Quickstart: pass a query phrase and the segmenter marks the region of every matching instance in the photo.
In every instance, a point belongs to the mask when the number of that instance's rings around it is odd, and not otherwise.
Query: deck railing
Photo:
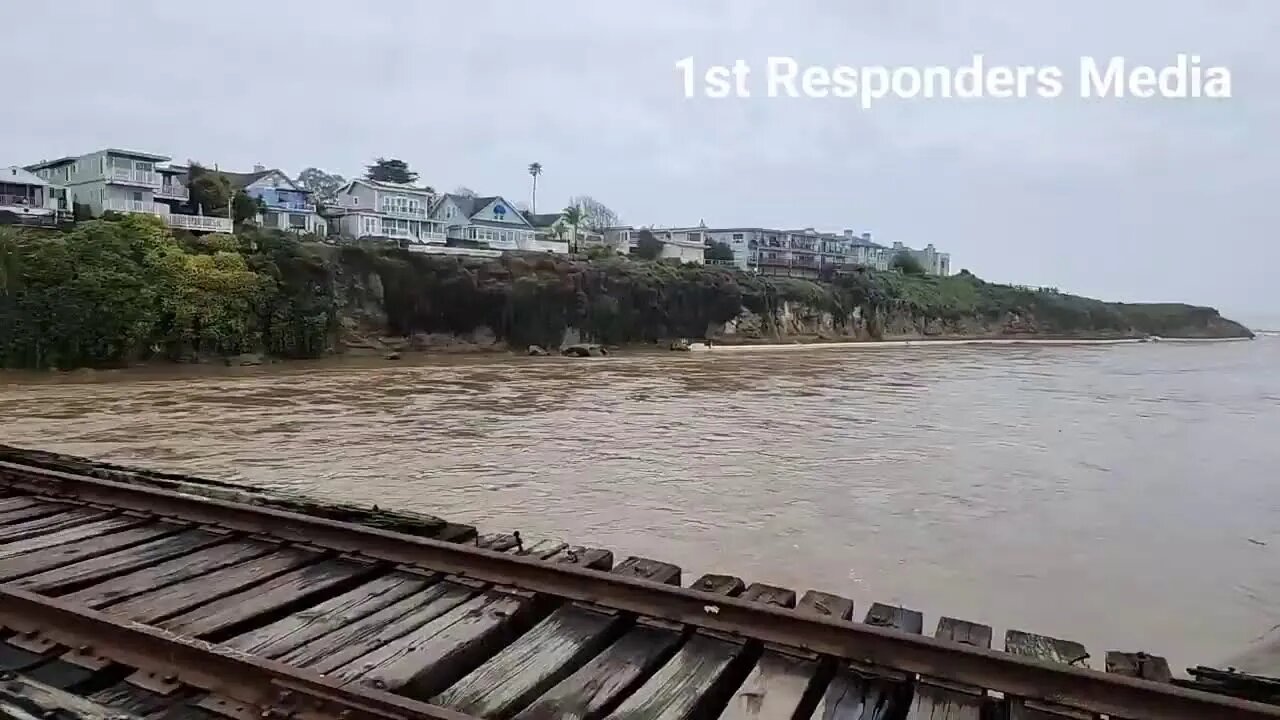
[[[109,181],[123,182],[158,187],[162,184],[161,178],[159,174],[153,171],[138,170],[118,167],[108,167],[107,177]]]
[[[166,222],[170,227],[192,231],[211,232],[231,233],[233,228],[231,218],[212,216],[202,216],[179,214],[170,214],[165,217]]]

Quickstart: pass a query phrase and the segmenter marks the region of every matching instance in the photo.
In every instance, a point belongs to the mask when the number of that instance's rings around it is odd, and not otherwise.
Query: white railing
[[[20,206],[38,208],[43,207],[42,203],[40,198],[34,198],[24,195],[4,194],[0,194],[0,205],[7,206]]]
[[[117,212],[136,213],[141,213],[159,215],[166,214],[169,210],[167,206],[149,201],[126,200],[114,198],[109,198],[104,201],[104,210]]]
[[[176,214],[170,214],[164,217],[170,227],[184,230],[229,233],[233,231],[231,218],[212,216],[203,216]]]
[[[155,196],[160,196],[185,200],[189,199],[189,188],[177,183],[164,183],[160,188],[154,191]]]
[[[428,216],[425,209],[416,209],[396,208],[389,205],[383,205],[381,209],[382,213],[390,216],[417,219],[424,219]]]
[[[498,250],[467,247],[450,247],[430,245],[410,245],[409,251],[429,254],[463,256],[493,258],[502,256],[502,252]]]
[[[123,182],[158,187],[162,184],[161,178],[159,174],[153,171],[135,170],[126,168],[112,167],[108,167],[107,178],[110,181]]]
[[[423,232],[415,234],[411,231],[394,228],[387,228],[383,227],[380,233],[362,233],[360,237],[382,237],[408,240],[416,244],[437,244],[442,245],[446,244],[446,235],[442,232]]]

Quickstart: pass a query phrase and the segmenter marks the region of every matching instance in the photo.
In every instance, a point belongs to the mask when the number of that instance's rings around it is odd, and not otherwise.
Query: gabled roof
[[[452,201],[459,209],[462,214],[469,218],[496,200],[501,199],[497,196],[486,196],[482,197],[470,195],[444,194],[441,198],[441,202],[448,201]]]
[[[495,202],[500,202],[512,210],[512,217],[517,217],[523,224],[533,227],[525,212],[517,210],[514,205],[500,196],[474,196],[447,194],[442,196],[437,206],[441,203],[448,201],[452,201],[466,218],[470,219]]]
[[[5,183],[48,187],[52,184],[36,175],[18,166],[10,166],[0,171],[0,183]]]
[[[258,171],[247,173],[238,173],[219,171],[228,178],[235,189],[242,189],[266,177],[276,174],[283,178],[289,189],[300,192],[310,192],[299,186],[282,171],[275,169],[270,169],[266,170]]]
[[[550,227],[562,219],[563,215],[560,213],[551,213],[537,214],[522,210],[522,214],[529,223],[531,225],[536,228],[543,228]]]

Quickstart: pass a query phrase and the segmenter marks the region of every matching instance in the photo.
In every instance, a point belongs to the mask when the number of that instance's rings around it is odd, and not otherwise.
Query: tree
[[[298,176],[296,181],[299,186],[311,192],[318,203],[332,205],[336,203],[337,192],[347,181],[342,175],[330,174],[318,168],[310,167],[303,170]]]
[[[656,260],[661,257],[663,248],[663,243],[657,238],[653,234],[650,230],[645,229],[638,232],[635,254],[642,259],[651,261]]]
[[[234,196],[232,203],[232,212],[233,222],[238,224],[249,221],[265,210],[265,203],[259,198],[254,197],[242,191],[238,191]]]
[[[528,171],[532,178],[531,212],[536,213],[536,202],[537,180],[538,176],[542,174],[543,168],[539,162],[534,162],[528,165]]]
[[[571,242],[571,252],[576,253],[577,249],[578,229],[583,220],[583,214],[582,209],[574,205],[569,205],[562,212],[564,222],[568,224],[572,229]]]
[[[366,168],[366,178],[373,181],[403,184],[412,184],[417,180],[418,174],[410,170],[406,162],[398,159],[388,159],[380,157]]]
[[[895,269],[906,275],[922,275],[926,272],[924,267],[917,258],[910,254],[905,252],[899,252],[892,260],[890,264],[891,269]]]
[[[463,197],[476,197],[475,191],[465,186],[459,186],[453,190],[452,194]]]
[[[188,173],[188,185],[190,193],[190,202],[201,212],[208,214],[223,214],[231,201],[234,194],[230,180],[222,173],[208,169],[194,162],[190,162]]]
[[[582,215],[582,224],[587,228],[594,231],[603,231],[607,228],[617,226],[619,222],[617,214],[602,203],[587,195],[582,195],[570,199],[570,206],[581,208]]]
[[[729,245],[723,242],[715,241],[709,244],[704,252],[704,258],[708,260],[734,262],[735,256]]]
[[[563,219],[556,221],[547,231],[548,236],[558,241],[563,239],[567,231]]]

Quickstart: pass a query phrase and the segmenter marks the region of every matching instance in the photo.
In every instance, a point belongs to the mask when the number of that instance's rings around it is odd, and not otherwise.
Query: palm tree
[[[572,245],[571,252],[577,254],[578,227],[583,218],[583,213],[581,208],[574,205],[570,205],[563,210],[563,219],[572,226]]]
[[[536,214],[536,198],[537,178],[543,171],[542,165],[537,161],[528,165],[528,171],[532,178],[532,189],[531,212]]]

